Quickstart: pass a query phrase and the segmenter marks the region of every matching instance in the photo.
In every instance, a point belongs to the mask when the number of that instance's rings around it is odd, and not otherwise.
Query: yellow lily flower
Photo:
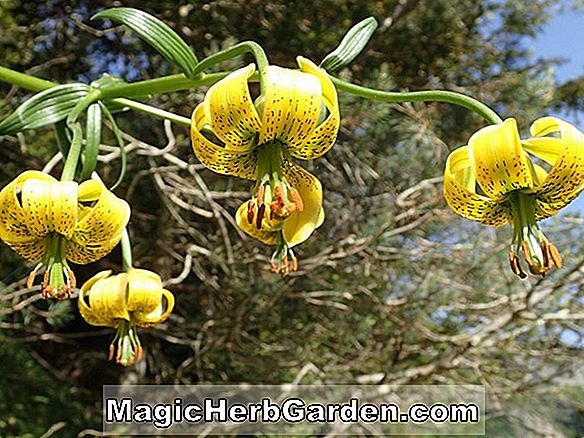
[[[256,181],[253,197],[241,206],[236,215],[238,225],[247,234],[267,244],[278,246],[271,261],[273,270],[284,275],[298,266],[292,247],[305,241],[323,221],[322,187],[317,178],[293,162],[292,158],[311,160],[322,156],[333,146],[339,129],[340,117],[336,91],[326,72],[305,58],[298,57],[299,71],[269,65],[264,72],[266,92],[253,102],[247,80],[256,72],[253,64],[232,73],[209,89],[204,100],[193,112],[191,132],[194,151],[201,163],[215,172]]]
[[[117,333],[109,348],[109,361],[115,357],[117,363],[126,366],[131,365],[142,358],[143,351],[137,333],[137,327],[150,327],[164,322],[173,310],[174,304],[174,297],[171,292],[163,288],[160,277],[152,271],[131,268],[128,272],[112,276],[110,270],[100,272],[90,279],[81,287],[78,302],[79,311],[84,320],[91,325],[112,327],[117,329]]]
[[[25,259],[34,262],[40,262],[29,276],[28,287],[32,287],[36,274],[40,268],[46,267],[41,287],[43,295],[60,298],[68,297],[75,286],[75,277],[66,260],[79,264],[91,263],[105,256],[117,245],[130,216],[130,209],[127,203],[113,195],[100,181],[88,180],[81,184],[71,181],[58,181],[48,174],[38,171],[25,171],[0,191],[0,239]]]
[[[509,257],[512,271],[521,278],[527,278],[517,255],[521,254],[531,273],[542,276],[553,267],[561,268],[562,262],[560,254],[539,229],[536,222],[554,215],[576,198],[584,187],[584,134],[569,123],[553,117],[545,117],[537,120],[531,126],[532,138],[521,141],[515,120],[511,118],[498,125],[488,126],[476,132],[470,139],[468,145],[453,151],[448,158],[445,171],[444,194],[448,205],[458,214],[469,219],[493,226],[501,226],[509,222],[513,225],[513,236]],[[527,153],[531,154],[550,166],[548,171],[532,159]],[[556,134],[552,138],[547,134]]]

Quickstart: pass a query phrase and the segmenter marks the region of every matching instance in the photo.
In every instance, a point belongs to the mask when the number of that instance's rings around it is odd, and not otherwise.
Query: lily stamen
[[[138,327],[145,328],[164,322],[168,317],[174,306],[174,297],[172,293],[162,287],[162,281],[158,275],[150,271],[132,268],[126,273],[110,276],[111,271],[100,272],[85,283],[80,290],[78,305],[81,316],[90,324],[98,326],[108,326],[116,329],[116,334],[109,347],[108,354],[108,359],[124,366],[129,366],[140,360],[144,354],[137,332]]]
[[[258,188],[256,197],[257,197],[258,206],[259,205],[263,205],[265,196],[265,185],[263,182]]]
[[[340,127],[340,116],[336,90],[327,72],[307,59],[298,57],[299,71],[269,65],[264,71],[266,85],[259,96],[254,99],[250,89],[251,78],[256,72],[256,66],[252,64],[233,72],[209,88],[204,101],[195,108],[192,118],[191,133],[193,148],[200,162],[208,168],[220,174],[231,175],[254,181],[256,189],[253,197],[241,205],[236,214],[237,225],[247,234],[268,245],[277,245],[282,237],[290,248],[304,242],[323,223],[322,186],[316,177],[295,163],[293,159],[310,160],[322,157],[333,145]],[[293,267],[294,263],[288,259],[287,264]],[[281,257],[278,263],[285,263]],[[259,210],[265,204],[265,210]]]
[[[25,171],[0,191],[0,239],[27,260],[38,263],[27,279],[27,286],[32,289],[38,272],[44,269],[41,285],[42,296],[60,299],[70,298],[76,283],[74,275],[68,265],[68,261],[79,264],[87,264],[98,260],[110,252],[121,239],[122,231],[129,219],[130,209],[128,204],[114,195],[99,181],[91,179],[80,183],[72,181],[58,181],[48,174],[38,171]]]
[[[113,360],[115,354],[115,362],[120,365],[125,366],[130,366],[141,360],[143,356],[143,350],[138,335],[137,337],[136,329],[133,325],[122,319],[119,323],[116,335],[109,348],[108,360]]]
[[[542,240],[540,247],[542,251],[543,256],[544,266],[548,266],[551,268],[553,265],[553,261],[550,265],[550,259],[547,245],[545,241],[546,240]]]
[[[553,262],[558,269],[561,269],[563,265],[561,255],[556,246],[548,242],[546,242],[546,247],[547,251],[546,252]]]
[[[519,258],[516,253],[512,250],[510,250],[509,255],[509,260],[512,271],[515,274],[520,278],[523,279],[527,278],[527,274],[523,271],[520,265]]]
[[[521,250],[525,259],[527,263],[530,268],[534,266],[536,264],[535,263],[531,255],[531,254],[528,243],[526,241],[522,241],[520,245]]]
[[[294,272],[298,270],[298,261],[292,249],[286,243],[281,237],[280,241],[275,251],[272,256],[271,261],[271,268],[272,272],[276,273],[282,276],[287,276],[290,272]]]
[[[568,123],[553,117],[545,117],[537,120],[531,126],[532,138],[521,140],[515,119],[507,119],[503,123],[483,128],[470,137],[468,144],[452,152],[447,161],[445,173],[444,194],[448,205],[457,213],[467,218],[487,225],[500,226],[510,222],[513,228],[513,235],[509,257],[512,272],[523,279],[527,277],[526,271],[520,266],[523,261],[531,274],[545,276],[550,269],[562,267],[562,259],[556,247],[549,242],[538,226],[538,221],[553,216],[575,199],[584,185],[584,134]],[[551,166],[549,172],[530,156],[532,155]],[[560,136],[548,136],[557,132]]]
[[[262,222],[265,214],[266,204],[262,204],[258,207],[258,211],[256,219],[256,225],[257,229],[261,229],[262,227]]]
[[[292,202],[295,206],[296,207],[296,211],[301,212],[304,210],[304,205],[301,197],[298,191],[293,187],[291,187],[290,190],[289,196]]]
[[[248,222],[250,225],[254,222],[255,212],[255,203],[253,202],[249,202],[247,205],[247,216]]]

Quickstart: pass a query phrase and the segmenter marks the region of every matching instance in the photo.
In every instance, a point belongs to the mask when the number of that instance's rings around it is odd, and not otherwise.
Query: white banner
[[[481,385],[241,385],[154,386],[140,385],[103,386],[103,430],[106,435],[214,435],[224,434],[317,435],[327,436],[364,434],[376,435],[485,435],[485,388]]]

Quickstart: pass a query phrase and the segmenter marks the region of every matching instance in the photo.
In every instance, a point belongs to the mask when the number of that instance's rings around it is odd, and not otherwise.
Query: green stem
[[[251,53],[255,58],[257,65],[257,69],[260,73],[260,85],[261,93],[264,94],[265,86],[264,76],[262,73],[269,64],[266,54],[262,47],[258,44],[252,41],[245,41],[234,46],[216,53],[200,61],[197,65],[194,71],[195,76],[201,73],[207,68],[244,53]]]
[[[451,91],[435,90],[408,92],[389,92],[371,89],[346,82],[331,76],[332,80],[339,90],[370,99],[397,103],[423,101],[435,101],[449,103],[464,107],[478,114],[490,123],[498,124],[503,121],[492,109],[472,97]],[[117,102],[118,98],[141,97],[150,94],[173,92],[213,84],[225,77],[228,72],[206,74],[194,79],[189,79],[183,74],[174,75],[127,84],[118,84],[105,87],[100,89],[102,99]],[[33,91],[41,91],[59,84],[41,79],[0,66],[0,80],[14,84]],[[134,103],[131,108],[183,124],[186,120],[173,118],[170,114],[141,103]],[[219,59],[213,57],[224,55],[216,54],[202,61],[204,67]],[[260,72],[265,58],[252,51],[256,57]],[[247,46],[237,49],[243,52],[250,51],[255,43],[247,42]],[[121,104],[129,106],[126,98]]]
[[[143,97],[150,94],[166,93],[188,89],[196,88],[200,86],[212,85],[228,75],[230,73],[214,73],[206,75],[202,75],[200,78],[190,79],[183,74],[172,75],[128,84],[125,83],[112,85],[101,88],[102,94],[102,98],[105,100],[121,97],[131,98],[132,97]]]
[[[78,123],[73,124],[68,127],[73,131],[73,135],[70,146],[61,176],[61,181],[73,181],[74,179],[77,166],[81,152],[82,146],[82,132],[81,128]]]
[[[476,113],[492,124],[498,124],[502,123],[502,119],[490,108],[481,102],[469,96],[450,91],[438,90],[419,91],[409,92],[388,92],[379,90],[375,90],[346,82],[331,76],[331,79],[338,89],[365,98],[386,102],[402,103],[406,102],[433,101],[449,103],[464,107]]]
[[[216,73],[206,75],[196,79],[188,79],[182,74],[127,84],[122,84],[99,88],[101,99],[111,101],[130,108],[184,125],[191,125],[188,119],[143,103],[132,101],[127,97],[142,97],[149,94],[172,92],[207,85],[212,85],[224,77],[229,73]],[[0,80],[10,83],[35,92],[46,90],[60,84],[22,73],[0,66]]]
[[[132,249],[130,240],[127,228],[123,229],[121,242],[122,258],[122,270],[125,272],[132,268],[132,262],[133,264],[132,255]]]
[[[55,86],[59,85],[59,84],[22,73],[0,66],[0,80],[13,84],[32,91],[42,91]]]
[[[82,148],[82,138],[83,136],[81,128],[77,120],[79,116],[87,107],[100,98],[100,91],[94,89],[84,98],[78,102],[69,114],[66,121],[67,127],[73,131],[73,135],[61,176],[61,181],[73,181],[74,179]]]
[[[128,99],[124,98],[117,98],[112,100],[127,107],[156,117],[169,120],[177,124],[185,126],[190,126],[191,122],[191,119],[186,117],[175,114],[158,108]]]

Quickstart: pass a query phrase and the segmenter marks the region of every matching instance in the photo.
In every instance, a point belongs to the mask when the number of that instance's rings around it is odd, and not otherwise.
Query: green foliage
[[[539,413],[535,402],[557,391],[557,377],[581,366],[582,334],[577,321],[559,319],[563,310],[582,312],[582,219],[569,216],[545,223],[546,233],[563,252],[567,267],[543,280],[516,281],[508,271],[506,252],[510,230],[484,228],[454,216],[443,203],[440,180],[447,154],[485,123],[470,112],[445,104],[383,104],[340,93],[342,128],[337,144],[327,155],[308,166],[323,182],[327,220],[298,252],[301,272],[281,280],[268,271],[269,249],[240,234],[232,222],[233,213],[249,195],[251,184],[207,171],[193,157],[187,128],[166,126],[141,113],[120,113],[101,134],[98,171],[109,185],[124,175],[117,192],[133,205],[131,229],[136,265],[159,272],[176,296],[176,311],[164,327],[142,333],[147,359],[134,370],[126,371],[104,364],[106,347],[112,334],[84,326],[77,316],[60,307],[50,320],[72,347],[64,352],[41,335],[48,331],[43,307],[29,307],[6,314],[6,323],[26,322],[28,328],[6,331],[13,338],[33,337],[27,344],[4,343],[6,362],[23,364],[19,372],[30,370],[50,406],[64,406],[31,419],[24,410],[16,410],[17,428],[0,430],[1,435],[30,433],[38,437],[66,411],[74,433],[91,424],[72,397],[73,387],[84,391],[83,404],[97,402],[104,382],[174,383],[221,382],[281,383],[300,378],[302,383],[372,381],[381,374],[387,382],[424,383],[485,383],[520,414],[506,419],[504,410],[493,412],[492,434],[533,433],[521,420]],[[122,1],[123,7],[140,7],[176,29],[196,53],[213,54],[240,41],[254,40],[265,49],[274,65],[293,66],[297,54],[317,60],[337,46],[347,28],[371,15],[381,23],[362,54],[337,74],[344,79],[382,90],[447,88],[466,93],[494,106],[501,115],[517,117],[522,128],[557,105],[580,108],[580,82],[556,86],[546,61],[533,63],[521,41],[547,22],[552,1],[362,1],[334,0],[274,2],[236,0],[207,2],[143,1]],[[22,0],[0,10],[0,22],[15,36],[1,41],[0,64],[25,70],[38,64],[37,73],[54,81],[95,81],[104,68],[126,80],[157,77],[171,72],[166,57],[104,23],[103,29],[90,28],[89,16],[112,2],[51,2],[44,10],[35,2]],[[57,150],[53,134],[36,126],[32,133],[2,136],[1,179],[6,183],[24,168],[41,168]],[[579,383],[545,419],[553,430],[570,435],[582,430],[578,414],[581,392]],[[204,88],[151,96],[148,103],[187,116],[204,96]],[[0,253],[4,283],[27,276],[22,263],[3,248]],[[80,283],[98,270],[120,267],[118,252],[92,266],[75,268]],[[65,372],[58,384],[39,368],[32,355]],[[11,394],[21,381],[19,375],[3,376],[0,394]],[[231,70],[249,63],[248,54],[213,66]],[[11,94],[4,88],[11,109],[22,104],[24,93]],[[127,170],[122,172],[118,147],[127,142]],[[88,125],[93,153],[100,135]],[[1,308],[9,309],[20,301],[7,300]],[[92,411],[91,421],[99,421],[100,412]],[[524,399],[510,397],[523,391]]]
[[[27,351],[17,344],[12,343],[4,334],[0,334],[0,361],[1,365],[0,380],[0,410],[3,414],[0,419],[0,434],[7,438],[11,437],[30,438],[39,437],[47,431],[50,426],[57,425],[61,436],[73,436],[82,429],[91,425],[96,426],[88,419],[86,402],[81,399],[76,389],[59,381],[48,371],[38,364]]]
[[[142,39],[152,46],[170,62],[175,64],[180,67],[187,77],[192,77],[197,64],[197,60],[193,53],[185,42],[170,28],[160,20],[140,10],[131,8],[113,8],[101,12],[93,16],[92,19],[110,19],[114,21],[119,22],[127,26],[136,33]]]
[[[556,108],[577,111],[584,111],[584,76],[576,79],[568,81],[555,90],[555,98]]]
[[[65,119],[80,100],[88,95],[89,87],[84,84],[68,84],[54,87],[37,94],[18,107],[14,113],[4,119],[0,123],[0,134],[11,134],[50,125]]]
[[[335,72],[346,66],[355,58],[360,54],[370,39],[378,24],[374,17],[369,17],[352,27],[343,38],[338,47],[332,52],[325,56],[320,65],[321,67],[330,72]]]
[[[86,145],[83,150],[81,180],[84,180],[89,178],[95,169],[99,152],[99,147],[101,139],[102,117],[102,110],[98,102],[90,105],[87,112],[86,131]]]

